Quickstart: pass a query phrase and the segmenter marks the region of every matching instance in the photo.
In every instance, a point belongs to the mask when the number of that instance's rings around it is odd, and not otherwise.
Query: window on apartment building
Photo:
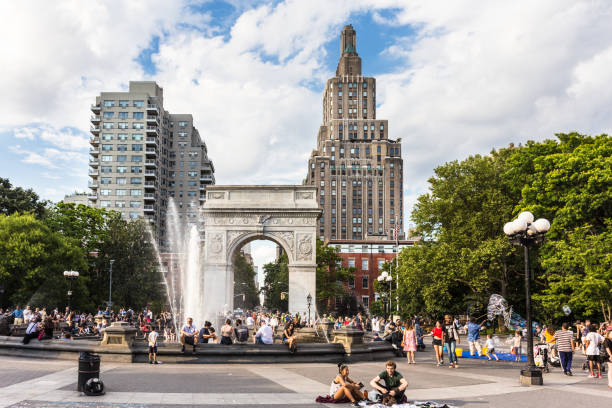
[[[107,111],[103,113],[103,118],[106,119],[112,119],[114,116],[114,112],[110,111]]]
[[[131,173],[142,173],[142,167],[140,166],[131,166]]]
[[[349,258],[348,261],[348,267],[355,267],[355,259],[353,258]]]
[[[119,103],[119,107],[125,108],[129,107],[129,100],[120,100]]]
[[[118,145],[117,146],[117,150],[120,151],[127,151],[127,145],[125,144],[120,144]]]
[[[144,156],[138,155],[132,155],[131,157],[131,161],[134,162],[142,162],[142,157]]]
[[[116,180],[116,184],[123,185],[127,184],[127,178],[123,177],[117,177]]]
[[[101,177],[100,182],[102,184],[111,184],[112,182],[112,178],[110,177]]]
[[[369,306],[369,297],[367,296],[362,296],[362,303],[365,308],[368,308]]]
[[[120,208],[125,208],[126,206],[125,201],[115,201],[115,207]]]
[[[362,260],[362,264],[361,266],[362,270],[367,271],[369,268],[369,260],[367,258],[363,258]]]
[[[140,189],[131,189],[130,191],[130,195],[133,196],[141,196],[142,194],[142,190]]]
[[[348,284],[349,288],[354,289],[355,287],[355,282],[354,278],[349,278]]]
[[[119,196],[126,196],[127,194],[127,190],[123,189],[117,189],[116,191],[116,195]]]
[[[142,178],[140,177],[134,177],[130,178],[131,185],[132,184],[142,184]]]
[[[385,259],[383,258],[379,258],[377,259],[378,267],[378,268],[379,273],[382,269],[385,262]]]
[[[141,202],[139,201],[130,201],[130,207],[133,208],[139,208],[141,206]]]
[[[134,122],[132,123],[133,125],[133,129],[144,129],[144,123],[138,122]]]
[[[143,134],[132,134],[132,140],[135,141],[142,141],[144,139]]]
[[[129,127],[129,123],[127,122],[119,122],[118,124],[118,128],[121,129],[128,129]]]
[[[100,201],[100,206],[103,208],[109,208],[111,205],[111,201]]]
[[[103,144],[102,147],[102,151],[112,151],[113,149],[113,145],[111,144]]]
[[[186,127],[188,124],[188,122],[186,121],[179,121],[178,124],[179,127]]]
[[[132,151],[142,151],[143,149],[143,145],[141,144],[132,144]]]
[[[101,173],[111,173],[112,171],[112,167],[110,166],[101,166]]]
[[[138,219],[140,215],[138,212],[129,212],[129,218],[132,219]]]
[[[144,117],[144,112],[133,112],[133,119],[143,119]]]
[[[117,135],[117,139],[120,141],[127,141],[128,139],[128,134],[126,133],[120,133]]]
[[[113,134],[111,133],[106,133],[102,134],[102,140],[104,141],[108,141],[113,140]]]
[[[102,155],[102,161],[105,162],[111,162],[113,157],[112,155]]]
[[[104,122],[103,124],[103,128],[106,129],[113,129],[114,127],[114,123],[110,122]]]
[[[365,276],[362,276],[362,289],[368,289],[369,287],[369,277],[367,275],[363,275]]]
[[[105,108],[106,107],[114,107],[115,105],[115,101],[113,100],[104,100],[103,104]]]
[[[129,113],[127,112],[119,112],[118,114],[118,118],[124,120],[129,118]]]
[[[133,106],[139,108],[143,108],[145,104],[144,105],[144,100],[134,100],[133,102]]]
[[[104,196],[108,196],[112,195],[112,190],[110,189],[101,189],[100,191],[100,195]]]

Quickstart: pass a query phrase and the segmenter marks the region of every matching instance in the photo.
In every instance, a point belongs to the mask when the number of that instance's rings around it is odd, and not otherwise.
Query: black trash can
[[[88,352],[81,352],[79,358],[78,383],[77,381],[78,388],[76,389],[80,392],[84,392],[84,386],[87,381],[91,378],[99,378],[100,368],[100,356],[92,354]]]

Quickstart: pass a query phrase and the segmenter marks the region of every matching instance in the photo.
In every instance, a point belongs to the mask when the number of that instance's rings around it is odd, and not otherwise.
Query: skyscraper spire
[[[341,54],[336,73],[337,76],[356,75],[361,75],[361,60],[356,51],[356,33],[352,26],[353,25],[346,25],[342,31],[340,39],[340,56]]]

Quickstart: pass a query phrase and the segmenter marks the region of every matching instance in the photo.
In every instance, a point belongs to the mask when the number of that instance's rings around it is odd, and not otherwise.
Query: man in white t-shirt
[[[149,363],[152,364],[158,364],[157,357],[157,342],[158,334],[155,329],[154,326],[148,336],[149,354]]]
[[[198,341],[198,331],[195,325],[193,325],[193,320],[191,317],[187,317],[187,322],[182,328],[180,334],[180,341],[182,345],[182,352],[185,352],[185,344],[189,344],[193,346],[193,352],[197,351],[196,350],[196,346]]]
[[[250,315],[249,315],[246,320],[246,323],[248,327],[250,327],[254,325],[254,320],[252,316]]]
[[[273,337],[274,333],[272,328],[263,320],[260,327],[256,333],[255,340],[256,344],[273,344],[274,340]]]
[[[601,363],[599,359],[599,353],[600,355],[599,347],[602,341],[603,341],[603,337],[597,333],[597,326],[593,324],[588,327],[589,332],[586,336],[585,341],[587,360],[589,364],[590,373],[589,378],[601,378]],[[597,364],[598,370],[598,374],[599,375],[595,376],[594,371],[594,365]]]

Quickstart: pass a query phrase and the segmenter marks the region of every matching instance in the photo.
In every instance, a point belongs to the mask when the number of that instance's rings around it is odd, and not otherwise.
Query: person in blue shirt
[[[485,328],[481,324],[475,323],[474,318],[471,316],[467,325],[467,338],[470,350],[470,355],[474,356],[476,350],[479,358],[482,354],[482,350],[481,346],[479,342],[480,336],[480,331]]]
[[[16,326],[21,325],[24,323],[24,314],[19,305],[17,305],[15,309],[12,313],[14,320],[13,324]]]

